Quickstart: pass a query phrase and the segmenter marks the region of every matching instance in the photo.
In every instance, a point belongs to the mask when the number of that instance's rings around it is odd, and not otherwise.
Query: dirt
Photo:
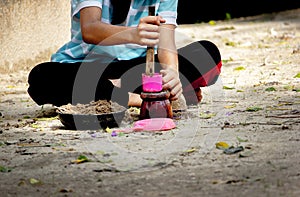
[[[98,114],[109,114],[109,113],[121,111],[126,109],[125,107],[120,105],[117,103],[112,101],[102,100],[99,100],[95,101],[91,101],[90,103],[86,104],[81,104],[79,103],[75,105],[69,104],[61,106],[58,109],[58,113],[73,114],[81,114],[85,115]]]
[[[65,129],[55,114],[55,109],[52,105],[37,106],[26,93],[28,70],[1,74],[0,81],[0,153],[0,186],[1,196],[300,196],[300,154],[299,150],[300,138],[300,78],[300,9],[278,13],[221,21],[188,25],[180,25],[177,29],[178,46],[182,46],[194,40],[204,39],[213,41],[220,49],[223,61],[222,74],[216,84],[202,89],[203,98],[201,104],[188,107],[189,118],[175,120],[176,128],[169,131],[157,132],[139,132],[112,136],[111,131],[99,130],[78,131]],[[225,150],[220,149],[220,144],[242,149],[227,155]],[[138,113],[136,109],[130,108],[131,112]],[[125,124],[121,127],[131,127],[131,124]]]

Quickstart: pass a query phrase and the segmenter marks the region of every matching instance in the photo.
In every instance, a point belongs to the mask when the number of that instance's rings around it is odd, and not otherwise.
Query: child
[[[155,66],[163,76],[163,89],[170,91],[170,100],[175,101],[183,94],[186,99],[187,104],[196,104],[201,101],[201,87],[213,84],[219,76],[221,67],[221,57],[219,51],[215,45],[208,41],[198,41],[177,50],[175,44],[175,33],[177,14],[177,0],[71,0],[72,10],[71,41],[67,43],[51,56],[51,60],[38,65],[31,70],[28,79],[29,84],[28,93],[36,103],[40,105],[49,103],[58,106],[70,103],[87,103],[93,100],[105,99],[115,101],[122,105],[132,105],[129,103],[139,103],[139,94],[141,90],[141,75],[145,72],[146,52],[146,46],[152,46],[156,48],[155,61]],[[148,16],[148,6],[155,6],[155,16]],[[130,98],[128,103],[128,92],[135,93]],[[120,87],[116,87],[116,81],[121,82]]]

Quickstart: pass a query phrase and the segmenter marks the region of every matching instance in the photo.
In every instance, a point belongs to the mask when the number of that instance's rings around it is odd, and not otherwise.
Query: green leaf
[[[236,89],[233,87],[223,86],[223,89],[228,90]]]
[[[248,142],[248,140],[246,139],[242,139],[239,137],[237,137],[237,139],[240,143],[243,142]]]
[[[1,166],[0,167],[0,172],[5,173],[11,172],[12,168]]]
[[[296,87],[293,85],[287,85],[283,87],[285,90],[292,90]]]
[[[228,59],[224,59],[223,58],[222,63],[225,64],[229,62],[233,61],[233,58],[231,57]]]
[[[251,107],[248,107],[246,110],[246,111],[251,112],[255,112],[263,109],[263,108],[255,106]]]
[[[226,13],[225,21],[226,20],[230,20],[231,18],[231,14],[230,13]]]
[[[201,112],[200,114],[200,118],[205,119],[209,119],[216,116],[216,114],[215,113],[211,113],[203,112],[205,113]]]
[[[118,136],[121,137],[126,135],[122,132],[118,132]]]
[[[300,72],[298,73],[293,77],[296,78],[300,78]]]
[[[234,47],[235,46],[237,45],[235,42],[229,41],[225,43],[225,45]]]
[[[272,91],[276,91],[277,90],[273,87],[269,87],[264,90],[266,91],[270,91],[268,92]]]
[[[234,68],[234,71],[238,71],[245,70],[245,67],[241,66]]]

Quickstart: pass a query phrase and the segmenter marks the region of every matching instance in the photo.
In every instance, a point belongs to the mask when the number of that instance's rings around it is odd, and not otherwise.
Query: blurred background
[[[70,0],[0,0],[0,72],[7,72],[19,70],[27,70],[33,67],[37,63],[49,60],[51,54],[70,39]],[[240,0],[212,0],[208,1],[192,0],[179,0],[178,11],[178,24],[190,24],[203,22],[207,22],[211,20],[221,20],[260,14],[274,12],[282,11],[290,9],[300,8],[300,0],[250,0],[246,1]]]
[[[179,0],[178,9],[178,24],[188,24],[193,23],[206,22],[210,20],[221,20],[240,17],[251,16],[260,14],[276,12],[281,11],[292,9],[300,8],[300,0],[250,0],[246,1],[242,0],[210,0],[206,1],[196,0]]]

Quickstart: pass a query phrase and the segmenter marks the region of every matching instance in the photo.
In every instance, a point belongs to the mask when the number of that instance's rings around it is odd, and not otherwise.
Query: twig
[[[289,116],[288,114],[288,116],[278,115],[268,115],[270,116],[266,116],[266,118],[300,118],[300,115],[292,116],[294,115]]]

